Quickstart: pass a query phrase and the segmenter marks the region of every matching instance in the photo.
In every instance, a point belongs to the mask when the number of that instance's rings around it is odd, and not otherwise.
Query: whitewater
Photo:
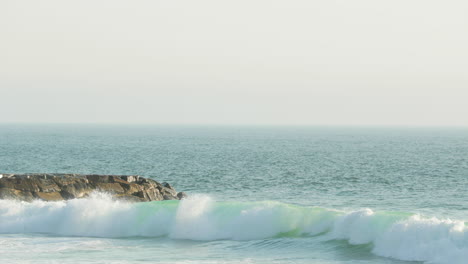
[[[41,233],[66,236],[105,237],[109,238],[142,237],[160,237],[164,236],[174,239],[205,240],[253,240],[288,237],[321,236],[323,240],[345,240],[352,245],[362,245],[371,244],[371,252],[377,255],[401,260],[416,261],[426,261],[430,263],[465,263],[468,258],[468,226],[462,221],[446,219],[428,218],[408,213],[394,212],[375,212],[370,209],[351,212],[345,212],[315,207],[304,207],[270,201],[258,202],[215,202],[209,196],[197,195],[182,201],[169,201],[138,203],[128,203],[120,201],[113,201],[109,195],[95,194],[91,198],[57,202],[36,201],[31,203],[16,201],[0,201],[0,230],[2,234],[13,233]]]
[[[0,200],[0,263],[185,263],[240,263],[389,264],[468,264],[468,213],[466,188],[468,184],[468,131],[458,129],[284,128],[146,127],[131,128],[118,126],[18,126],[0,128],[0,173],[54,172],[136,174],[171,183],[179,191],[187,192],[190,198],[180,201],[166,201],[135,203],[114,200],[106,193],[95,193],[88,198],[56,202]]]

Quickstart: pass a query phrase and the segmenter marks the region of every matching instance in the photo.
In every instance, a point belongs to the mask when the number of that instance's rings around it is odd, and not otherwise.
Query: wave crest
[[[464,263],[468,257],[468,229],[463,221],[422,217],[406,213],[388,212],[377,212],[367,209],[347,213],[316,207],[304,207],[271,201],[257,202],[215,202],[209,196],[200,195],[181,201],[169,201],[138,203],[129,203],[112,200],[110,196],[103,194],[95,194],[89,198],[66,201],[50,202],[35,201],[31,203],[5,200],[0,200],[0,233],[46,233],[69,236],[120,237],[142,236],[149,237],[167,236],[176,239],[209,240],[229,239],[238,240],[248,240],[287,236],[321,235],[328,240],[346,240],[351,244],[373,244],[372,252],[377,255],[403,260],[426,261],[430,263]]]

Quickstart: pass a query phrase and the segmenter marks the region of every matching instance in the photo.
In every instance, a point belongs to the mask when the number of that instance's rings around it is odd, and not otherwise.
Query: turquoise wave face
[[[463,263],[468,257],[468,226],[462,221],[432,218],[402,212],[375,212],[370,209],[347,212],[315,207],[306,207],[272,201],[252,202],[216,202],[207,195],[194,196],[187,200],[140,203],[127,203],[113,200],[105,194],[96,194],[89,198],[58,202],[47,202],[37,201],[30,203],[4,200],[0,201],[0,234],[45,233],[64,236],[119,238],[140,237],[164,237],[177,240],[192,240],[203,241],[234,240],[253,241],[267,238],[276,239],[282,238],[299,239],[306,237],[320,237],[322,242],[333,241],[346,241],[351,245],[361,245],[376,255],[402,260],[425,261],[436,263]]]

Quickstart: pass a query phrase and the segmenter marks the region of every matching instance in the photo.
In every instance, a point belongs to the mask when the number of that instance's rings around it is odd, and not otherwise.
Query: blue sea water
[[[428,263],[455,264],[468,263],[468,128],[384,128],[362,127],[261,127],[79,125],[4,125],[0,126],[0,173],[26,173],[30,172],[104,174],[136,174],[171,183],[177,190],[189,193],[189,199],[181,201],[167,201],[132,204],[113,200],[106,194],[96,194],[89,198],[62,202],[36,202],[0,201],[0,263],[311,263],[323,264],[348,263],[368,264],[373,263]]]

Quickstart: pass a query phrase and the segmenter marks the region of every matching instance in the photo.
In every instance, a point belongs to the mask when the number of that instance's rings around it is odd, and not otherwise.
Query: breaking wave
[[[457,264],[465,263],[468,258],[468,226],[462,221],[422,217],[414,214],[393,212],[377,212],[367,209],[351,212],[345,212],[315,207],[304,207],[272,201],[256,202],[216,202],[207,196],[194,196],[186,200],[139,203],[129,203],[113,200],[105,194],[95,194],[91,198],[54,202],[35,201],[31,203],[6,200],[0,200],[0,234],[25,233],[46,233],[67,236],[120,237],[132,237],[136,236],[153,237],[166,236],[174,239],[213,240],[229,239],[234,240],[250,240],[280,237],[322,236],[326,240],[345,240],[354,245],[370,244],[374,254],[401,260]]]

